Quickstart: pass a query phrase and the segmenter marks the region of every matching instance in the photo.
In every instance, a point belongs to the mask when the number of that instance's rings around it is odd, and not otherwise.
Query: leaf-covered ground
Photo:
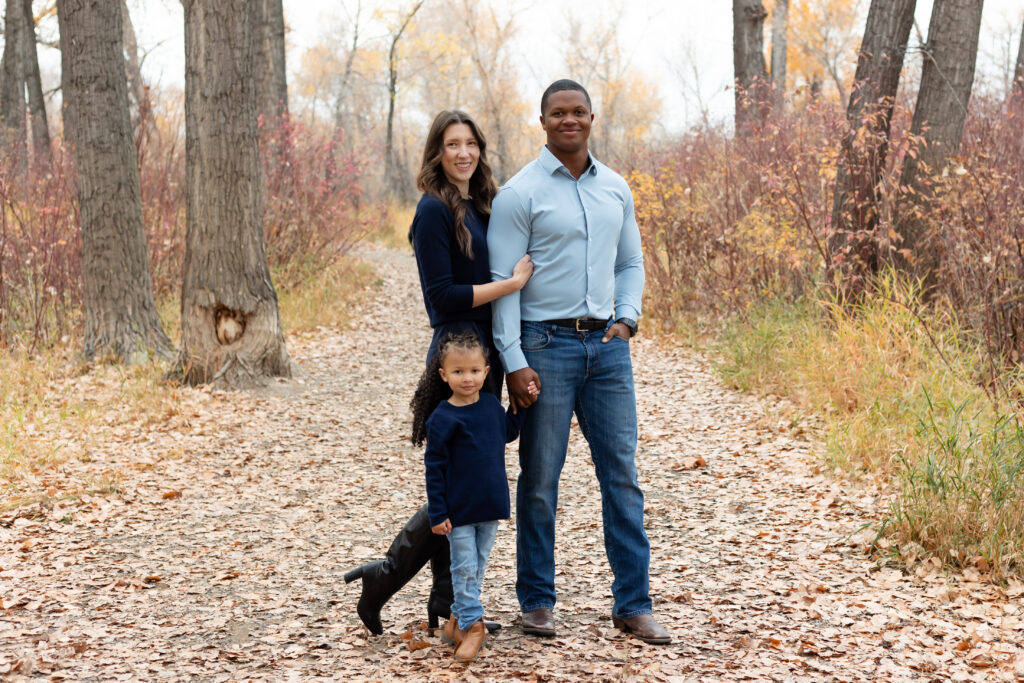
[[[423,500],[420,454],[406,443],[407,403],[429,339],[411,255],[390,251],[369,252],[383,280],[363,305],[360,324],[341,335],[325,331],[291,340],[290,349],[308,375],[258,396],[183,389],[174,415],[123,428],[84,462],[68,463],[66,476],[121,472],[110,492],[19,507],[0,516],[0,675],[12,680],[492,680],[661,681],[732,680],[1024,680],[1022,585],[990,586],[973,573],[952,577],[925,561],[911,575],[873,561],[864,553],[865,525],[875,520],[879,503],[872,492],[834,481],[820,472],[800,429],[781,424],[756,400],[722,388],[699,356],[640,337],[633,343],[642,439],[637,459],[647,499],[646,522],[653,549],[651,572],[656,614],[676,638],[670,647],[648,646],[617,633],[609,619],[611,577],[604,557],[596,482],[583,441],[575,431],[562,481],[558,535],[558,638],[543,640],[522,636],[514,594],[514,520],[503,525],[493,552],[483,595],[488,615],[506,625],[470,667],[453,663],[451,649],[424,628],[429,576],[424,571],[384,609],[385,636],[370,637],[353,614],[359,586],[343,584],[343,571],[383,553],[394,533]],[[67,392],[98,391],[102,373],[69,383]],[[517,457],[513,445],[506,461],[514,490]]]

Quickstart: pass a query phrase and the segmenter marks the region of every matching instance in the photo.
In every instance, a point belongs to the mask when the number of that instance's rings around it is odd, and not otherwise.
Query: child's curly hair
[[[422,374],[410,403],[413,414],[411,442],[417,446],[423,445],[426,437],[426,422],[436,407],[443,401],[452,396],[451,387],[442,379],[439,372],[448,353],[454,349],[470,350],[479,348],[486,363],[488,359],[488,349],[473,331],[446,335],[439,343],[437,351]]]

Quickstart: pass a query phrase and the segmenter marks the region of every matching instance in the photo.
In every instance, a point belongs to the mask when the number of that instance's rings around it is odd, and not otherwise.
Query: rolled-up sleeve
[[[641,235],[635,218],[634,199],[627,187],[624,199],[623,214],[623,223],[618,242],[614,269],[615,279],[614,303],[614,319],[627,318],[638,320],[641,314],[642,296],[645,280]]]
[[[455,284],[452,268],[451,251],[453,247],[454,224],[452,216],[439,205],[422,203],[417,209],[412,228],[413,247],[420,267],[424,293],[431,308],[440,313],[447,314],[471,310],[473,306],[473,284]]]
[[[530,221],[528,212],[521,198],[512,187],[506,187],[501,190],[493,201],[487,239],[492,280],[497,281],[511,277],[515,264],[527,253],[530,235]],[[492,301],[493,337],[506,372],[510,373],[529,366],[520,347],[520,333],[521,317],[519,292],[515,292]]]

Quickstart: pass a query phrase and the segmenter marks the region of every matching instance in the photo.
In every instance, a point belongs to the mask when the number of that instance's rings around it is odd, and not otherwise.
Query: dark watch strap
[[[617,323],[621,323],[627,326],[630,331],[631,337],[636,335],[638,331],[637,321],[627,317],[623,317],[616,320]]]

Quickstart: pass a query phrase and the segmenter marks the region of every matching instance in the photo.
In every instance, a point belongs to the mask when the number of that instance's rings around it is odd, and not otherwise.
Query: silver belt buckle
[[[583,331],[580,327],[581,318],[577,318],[576,320],[575,318],[575,329],[578,333],[582,333],[584,330]]]

